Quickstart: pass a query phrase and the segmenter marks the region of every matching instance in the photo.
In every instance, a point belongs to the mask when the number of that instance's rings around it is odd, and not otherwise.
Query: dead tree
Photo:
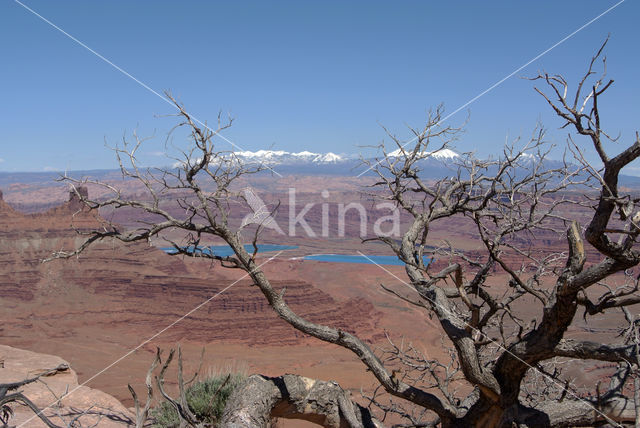
[[[4,384],[0,384],[0,422],[2,427],[9,427],[8,423],[14,413],[10,404],[14,403],[26,406],[34,413],[35,417],[39,418],[47,427],[54,428],[62,428],[55,424],[44,414],[42,409],[35,405],[20,389],[25,386],[38,381],[43,377],[53,375],[59,372],[63,372],[69,370],[68,365],[64,364],[49,370],[47,370],[37,375],[20,381]],[[79,425],[74,425],[76,421],[73,420],[65,426],[72,427]]]
[[[225,266],[245,271],[279,317],[301,332],[352,351],[372,373],[392,402],[383,403],[376,394],[370,402],[408,418],[408,426],[473,426],[494,427],[517,426],[586,426],[634,423],[639,399],[631,380],[638,374],[638,342],[630,332],[623,341],[606,343],[564,337],[581,310],[585,319],[594,314],[620,312],[639,302],[637,269],[640,253],[635,244],[640,230],[638,200],[620,190],[618,182],[621,169],[640,156],[639,137],[613,157],[604,146],[610,135],[602,128],[598,102],[612,82],[595,72],[604,44],[570,97],[568,84],[562,76],[542,74],[535,79],[549,90],[536,89],[573,133],[585,138],[596,149],[603,167],[595,167],[586,162],[580,142],[570,136],[568,148],[575,160],[552,164],[541,127],[527,141],[506,147],[499,159],[481,161],[470,154],[462,158],[454,175],[429,184],[421,178],[420,167],[431,152],[448,147],[461,130],[442,125],[442,108],[433,111],[424,127],[414,130],[414,142],[408,146],[389,132],[396,149],[393,153],[382,148],[382,156],[368,166],[379,174],[375,189],[409,215],[411,221],[400,241],[378,236],[405,264],[407,292],[385,287],[393,294],[423,308],[438,321],[451,352],[452,362],[432,361],[405,347],[392,346],[386,355],[376,354],[365,341],[346,331],[311,322],[295,313],[265,275],[256,257],[259,226],[246,238],[247,228],[232,225],[230,213],[244,198],[232,185],[240,176],[261,171],[263,166],[246,166],[232,153],[214,149],[213,138],[230,123],[219,122],[215,130],[198,126],[178,102],[180,127],[187,127],[194,149],[185,154],[180,170],[139,170],[134,153],[141,141],[116,150],[123,175],[145,184],[149,200],[125,199],[118,189],[99,182],[113,192],[113,197],[97,201],[78,193],[88,210],[129,207],[154,215],[157,220],[130,231],[108,223],[101,230],[92,232],[83,245],[71,252],[58,253],[54,257],[72,257],[103,238],[131,242],[162,236],[166,231],[180,229],[188,234],[186,242],[172,242],[177,255],[215,259]],[[457,217],[472,225],[484,251],[469,254],[445,243],[434,251],[429,232]],[[562,373],[562,364],[567,359],[589,363],[608,362],[616,366],[607,385],[577,385]],[[264,388],[247,386],[256,402],[278,404],[274,380],[253,377],[253,384],[264,382]],[[219,256],[198,249],[203,235],[220,238],[235,252],[233,256]],[[566,251],[553,252],[535,245],[538,234],[566,233]],[[173,192],[185,215],[178,218],[162,207],[161,200]],[[339,422],[322,422],[329,426],[374,424],[339,411]],[[539,313],[532,321],[521,318],[517,308],[523,304],[537,307]],[[266,426],[264,417],[240,423],[232,426]],[[503,280],[506,292],[493,289],[491,285]],[[254,251],[245,250],[245,242],[254,242]],[[424,412],[405,411],[406,404]],[[85,182],[64,178],[78,187]],[[575,217],[583,214],[585,229]],[[425,257],[438,262],[425,264]],[[351,402],[346,407],[359,408]]]

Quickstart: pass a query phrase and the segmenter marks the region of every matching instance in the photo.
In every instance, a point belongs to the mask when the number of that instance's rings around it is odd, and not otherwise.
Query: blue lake
[[[227,245],[214,245],[212,246],[202,247],[203,252],[209,254],[214,254],[223,257],[230,256],[234,254],[231,248]],[[297,246],[284,245],[266,244],[261,244],[257,246],[260,253],[265,252],[281,251],[286,250],[290,250],[297,249]],[[167,253],[175,253],[175,249],[171,247],[160,248]],[[243,245],[247,251],[251,253],[253,252],[253,246],[249,244]]]
[[[361,255],[325,254],[316,254],[303,257],[304,260],[312,260],[324,262],[351,263],[368,264],[391,265],[403,266],[405,264],[396,256],[389,256],[369,255],[365,256]],[[424,260],[424,264],[428,263],[429,259],[425,257]]]
[[[395,256],[366,255],[366,257],[358,254],[351,255],[339,254],[315,254],[302,257],[302,260],[308,260],[333,263],[379,264],[380,265],[393,265],[402,266],[405,264]],[[203,252],[223,257],[230,256],[234,254],[231,248],[227,245],[214,245],[212,246],[202,247]],[[258,246],[258,253],[292,250],[297,249],[299,246],[268,244],[262,244]],[[168,253],[175,253],[175,249],[171,247],[163,247],[162,250]],[[247,244],[243,246],[249,252],[253,252],[253,245]],[[425,256],[424,261],[426,265],[429,261],[429,259]]]

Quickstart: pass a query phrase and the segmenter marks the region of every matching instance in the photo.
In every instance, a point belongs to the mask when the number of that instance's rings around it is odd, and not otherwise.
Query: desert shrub
[[[201,422],[209,426],[215,426],[217,421],[222,415],[226,402],[232,391],[246,379],[246,374],[235,373],[230,375],[215,375],[203,381],[197,382],[187,388],[186,393],[187,403],[191,411],[197,418]],[[164,402],[152,411],[152,416],[154,420],[154,427],[161,428],[172,428],[180,426],[180,420],[177,412],[170,403]],[[228,376],[228,382],[224,383]]]

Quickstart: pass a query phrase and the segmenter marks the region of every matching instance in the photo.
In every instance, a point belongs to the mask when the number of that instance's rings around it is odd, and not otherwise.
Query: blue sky
[[[24,0],[24,3],[158,92],[171,90],[197,118],[214,120],[220,110],[233,116],[236,122],[224,135],[247,151],[265,148],[356,153],[361,145],[378,144],[385,136],[379,124],[407,137],[406,125],[420,126],[429,108],[442,103],[451,112],[617,2],[614,1],[542,1],[322,2],[68,1]],[[143,147],[140,160],[147,165],[165,165],[163,136],[173,123],[171,118],[156,116],[174,113],[166,103],[11,0],[2,0],[0,7],[0,75],[3,99],[0,132],[0,171],[78,170],[116,167],[115,159],[104,143],[115,145],[136,127],[139,134],[158,136]],[[609,76],[616,80],[601,105],[607,130],[629,141],[640,127],[638,99],[640,92],[637,20],[640,15],[639,1],[627,1],[472,104],[466,133],[456,146],[459,151],[475,150],[481,156],[498,153],[506,137],[527,136],[540,119],[549,129],[549,139],[562,146],[566,133],[557,129],[561,124],[533,89],[533,83],[520,78],[543,69],[576,80],[607,33],[612,34],[607,50]],[[460,124],[467,115],[465,110],[450,119],[451,124]],[[627,172],[640,174],[640,168]]]

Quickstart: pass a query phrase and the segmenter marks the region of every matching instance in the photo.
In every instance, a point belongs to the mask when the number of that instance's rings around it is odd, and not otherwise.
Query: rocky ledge
[[[37,381],[22,387],[18,390],[39,408],[55,425],[66,426],[74,420],[81,426],[94,426],[103,428],[120,427],[130,424],[135,418],[133,414],[115,398],[101,391],[85,386],[79,386],[76,373],[66,361],[56,356],[37,353],[7,346],[0,345],[0,384],[4,384],[23,381],[49,371],[49,375],[44,375]],[[37,428],[47,426],[28,407],[15,403],[10,403],[13,415],[7,423],[11,426],[21,426]]]

